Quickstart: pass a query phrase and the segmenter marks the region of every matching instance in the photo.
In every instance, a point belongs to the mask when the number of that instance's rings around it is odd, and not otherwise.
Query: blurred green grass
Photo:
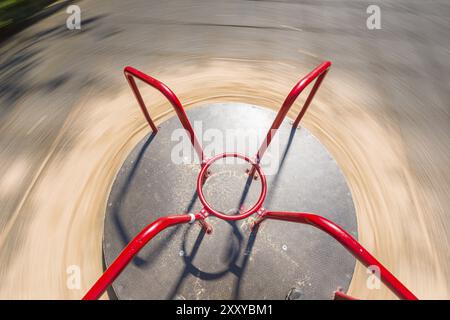
[[[8,28],[13,27],[22,23],[28,18],[32,16],[50,4],[57,1],[55,0],[0,0],[0,32]]]

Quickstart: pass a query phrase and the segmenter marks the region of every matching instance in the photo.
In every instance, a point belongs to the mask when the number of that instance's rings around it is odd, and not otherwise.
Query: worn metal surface
[[[284,299],[290,290],[295,288],[301,299],[329,299],[338,286],[347,289],[351,279],[355,263],[354,258],[329,236],[309,226],[277,221],[269,221],[261,225],[257,233],[251,233],[248,228],[249,219],[237,221],[224,221],[212,216],[208,218],[214,229],[212,235],[205,235],[198,224],[178,226],[163,232],[150,242],[116,280],[112,287],[119,299]],[[105,266],[109,265],[132,238],[145,226],[160,216],[193,212],[202,208],[195,194],[196,179],[199,171],[199,164],[174,164],[172,160],[179,144],[179,134],[184,134],[178,119],[173,117],[161,125],[160,131],[155,135],[149,135],[136,146],[117,175],[109,197],[105,221],[104,246]],[[344,178],[336,163],[316,138],[303,128],[294,131],[289,122],[285,120],[267,152],[263,167],[267,175],[268,193],[264,206],[272,210],[308,211],[318,213],[332,220],[356,237],[356,217],[350,193]],[[273,111],[245,104],[228,103],[204,106],[188,110],[187,114],[204,146],[208,158],[208,136],[214,129],[223,132],[223,144],[226,149],[226,137],[238,137],[237,150],[215,149],[216,154],[224,151],[257,152],[258,142],[253,150],[250,145],[257,140],[261,141],[275,116]],[[257,199],[260,189],[259,180],[249,182],[245,173],[245,164],[219,164],[211,167],[212,174],[204,186],[205,194],[213,207],[232,214],[242,203],[247,209]],[[224,130],[248,128],[244,133]],[[274,173],[272,165],[280,169]]]

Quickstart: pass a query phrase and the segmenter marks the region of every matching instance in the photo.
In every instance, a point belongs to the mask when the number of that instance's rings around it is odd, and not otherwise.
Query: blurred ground
[[[28,19],[34,15],[38,13],[53,2],[56,2],[53,0],[36,0],[32,1],[22,0],[0,0],[0,35],[4,35],[5,32],[10,31],[15,28],[24,23]]]
[[[358,218],[359,240],[420,298],[450,299],[450,236],[449,107],[450,53],[448,20],[450,5],[447,1],[382,1],[381,6],[382,30],[367,30],[366,25],[368,1],[151,1],[79,0],[82,14],[82,31],[69,31],[65,25],[67,15],[63,10],[30,27],[1,44],[0,53],[0,257],[0,298],[80,298],[102,272],[101,243],[105,204],[114,176],[129,151],[148,130],[122,74],[124,65],[132,65],[158,78],[171,87],[187,107],[206,101],[242,101],[277,109],[295,82],[322,60],[331,59],[333,66],[303,124],[322,141],[339,163],[352,190]],[[360,298],[393,298],[387,289],[367,290],[366,269],[357,265],[349,293]],[[162,98],[148,90],[146,96],[152,115],[160,121],[169,115],[170,108]],[[66,289],[66,268],[71,265],[81,266],[83,287],[79,290]]]

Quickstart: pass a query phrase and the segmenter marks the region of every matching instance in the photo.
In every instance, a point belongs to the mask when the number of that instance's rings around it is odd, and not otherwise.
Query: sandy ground
[[[28,124],[20,104],[1,118],[0,137],[12,137],[1,141],[0,165],[4,170],[0,178],[0,199],[2,207],[0,242],[0,299],[79,299],[102,272],[101,243],[106,200],[116,173],[132,148],[149,130],[124,79],[115,88],[115,95],[98,94],[95,88],[87,90],[68,112],[60,127],[55,128],[52,141],[32,167],[32,156],[10,158],[17,148],[15,141],[26,134],[45,139],[46,127],[39,129],[40,117]],[[374,81],[380,80],[378,76],[369,80],[342,65],[333,67],[304,120],[304,124],[330,151],[343,171],[351,190],[357,213],[359,241],[421,299],[450,299],[450,227],[448,209],[450,205],[450,179],[448,151],[448,106],[437,103],[442,109],[409,118],[388,105],[374,93]],[[139,69],[150,73],[170,86],[187,108],[203,102],[238,101],[278,109],[286,95],[297,80],[323,60],[315,54],[302,49],[298,54],[302,63],[282,58],[272,59],[266,58],[256,59],[199,55],[158,57],[159,69],[141,62]],[[377,299],[394,297],[387,289],[371,290],[366,288],[367,270],[358,264],[348,293],[359,298]],[[150,90],[145,90],[145,97],[151,107],[151,114],[158,123],[174,113],[164,99]],[[82,283],[80,290],[67,289],[67,267],[77,265],[81,267]],[[429,144],[418,129],[423,118],[436,125],[432,138],[436,142]],[[399,85],[396,89],[406,96],[413,94]],[[302,100],[300,99],[289,115],[294,117]],[[390,103],[409,104],[407,98]],[[19,146],[33,150],[33,142]],[[413,109],[420,110],[421,105],[416,104]],[[422,154],[420,159],[413,154]]]

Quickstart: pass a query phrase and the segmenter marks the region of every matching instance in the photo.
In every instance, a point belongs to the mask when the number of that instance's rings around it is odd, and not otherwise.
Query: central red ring
[[[259,164],[247,156],[237,153],[224,153],[216,156],[206,161],[201,170],[198,177],[197,184],[197,192],[201,203],[203,204],[204,208],[207,212],[225,220],[238,220],[246,218],[256,212],[261,208],[264,201],[266,197],[267,190],[267,186],[266,179]],[[208,204],[203,193],[203,181],[209,167],[216,161],[223,158],[227,158],[228,157],[233,157],[242,159],[251,164],[258,174],[261,180],[261,193],[257,201],[252,208],[242,213],[235,215],[227,215],[223,213],[217,211]]]

